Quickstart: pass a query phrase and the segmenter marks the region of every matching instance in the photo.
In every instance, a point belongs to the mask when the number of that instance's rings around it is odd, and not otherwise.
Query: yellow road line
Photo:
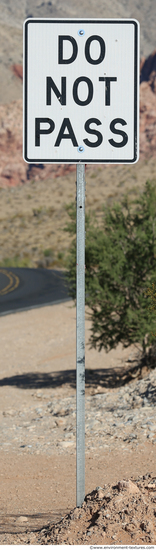
[[[11,272],[6,271],[8,270],[2,269],[0,267],[0,273],[1,273],[5,275],[9,278],[9,284],[4,288],[0,291],[0,295],[2,295],[2,296],[10,292],[11,292],[16,289],[19,285],[20,281],[19,277]]]

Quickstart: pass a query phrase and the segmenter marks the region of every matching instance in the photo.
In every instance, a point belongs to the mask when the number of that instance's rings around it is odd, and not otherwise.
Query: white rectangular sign
[[[115,20],[81,19],[27,19],[24,25],[24,159],[29,163],[133,163],[138,160],[139,140],[139,24],[136,20],[120,19]]]

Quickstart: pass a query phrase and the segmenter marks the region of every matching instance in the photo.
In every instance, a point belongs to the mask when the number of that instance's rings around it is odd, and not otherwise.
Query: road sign
[[[138,160],[139,136],[139,25],[136,20],[128,19],[115,20],[81,19],[27,19],[24,25],[24,158],[28,163],[133,163]]]

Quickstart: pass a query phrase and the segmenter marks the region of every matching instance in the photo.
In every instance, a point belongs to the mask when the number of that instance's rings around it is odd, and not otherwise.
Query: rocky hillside
[[[44,0],[40,2],[37,0],[6,0],[0,0],[0,25],[14,28],[16,33],[17,28],[22,32],[23,21],[28,17],[51,18],[80,18],[84,17],[95,18],[135,18],[140,22],[141,30],[141,56],[148,56],[155,46],[155,37],[156,17],[155,2],[152,0],[141,0],[138,2],[135,0],[114,0],[111,2],[108,0],[97,0],[97,3],[93,0],[79,0],[79,3],[75,0]]]
[[[146,59],[142,59],[141,64],[140,87],[140,157],[149,158],[149,156],[156,156],[156,50]]]
[[[22,160],[22,54],[23,47],[22,40],[23,31],[22,26],[25,19],[29,17],[76,18],[86,17],[97,18],[134,18],[139,20],[140,24],[141,68],[140,101],[140,159],[148,159],[156,154],[156,133],[155,129],[156,119],[156,65],[155,36],[156,13],[153,0],[140,0],[139,4],[134,0],[100,0],[95,4],[94,0],[80,0],[78,4],[75,0],[46,0],[40,3],[36,0],[4,0],[0,0],[0,78],[1,82],[0,93],[0,146],[1,150],[0,169],[0,187],[3,188],[22,184],[31,179],[40,180],[53,176],[65,175],[76,168],[72,165],[42,165],[38,166],[28,165]]]
[[[22,156],[22,99],[0,106],[0,146],[1,150],[0,169],[0,187],[16,186],[22,184],[31,179],[40,180],[46,179],[50,176],[54,177],[67,174],[76,168],[72,165],[28,165],[23,161]],[[140,90],[140,159],[148,159],[152,156],[156,156],[156,50],[147,59],[143,59],[141,63]],[[12,73],[17,80],[22,82],[22,65],[18,64],[13,64],[11,68]]]
[[[140,52],[141,58],[149,56],[155,47],[156,12],[154,0],[141,0],[138,2],[135,0],[106,0],[80,0],[77,3],[76,0],[47,0],[39,2],[38,0],[0,0],[0,80],[1,84],[0,89],[0,104],[9,103],[14,100],[22,98],[22,87],[21,83],[10,70],[10,66],[14,64],[22,64],[23,48],[23,23],[27,17],[52,18],[81,18],[85,17],[96,18],[136,18],[140,23]]]

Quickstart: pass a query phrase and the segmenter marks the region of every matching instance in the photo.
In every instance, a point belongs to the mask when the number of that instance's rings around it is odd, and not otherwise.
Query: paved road
[[[65,276],[63,272],[55,270],[20,268],[0,268],[0,315],[8,314],[13,312],[25,310],[45,305],[57,303],[69,300],[68,288],[65,280]]]

